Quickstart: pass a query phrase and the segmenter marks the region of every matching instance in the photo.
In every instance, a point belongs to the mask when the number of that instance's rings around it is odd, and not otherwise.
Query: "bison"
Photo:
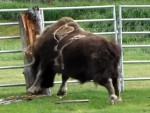
[[[119,79],[118,66],[121,54],[121,50],[119,46],[114,42],[103,37],[86,31],[79,26],[72,18],[67,17],[63,17],[55,23],[48,27],[39,37],[35,43],[32,48],[33,57],[35,62],[31,65],[33,77],[35,75],[35,81],[32,86],[28,90],[28,92],[33,94],[40,93],[42,88],[48,88],[53,86],[55,75],[57,73],[62,73],[62,83],[58,92],[57,95],[62,96],[66,94],[67,90],[67,81],[70,77],[78,80],[82,83],[93,80],[94,83],[104,86],[108,90],[110,101],[114,103],[120,101],[119,83]]]

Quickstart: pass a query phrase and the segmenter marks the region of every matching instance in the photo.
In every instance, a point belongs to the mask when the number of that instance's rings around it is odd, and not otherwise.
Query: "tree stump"
[[[42,26],[41,21],[42,21],[39,9],[38,7],[35,7],[28,9],[28,11],[19,15],[19,19],[20,31],[21,38],[24,52],[23,57],[24,55],[24,64],[26,65],[31,63],[33,59],[32,54],[32,46],[36,40],[36,37],[38,34],[39,36],[42,31]],[[25,79],[26,87],[27,90],[34,82],[35,80],[36,79],[31,70],[31,66],[25,66],[23,71]],[[46,91],[48,96],[49,94],[50,93],[48,88],[45,88],[43,91],[43,88],[41,94],[45,94]]]

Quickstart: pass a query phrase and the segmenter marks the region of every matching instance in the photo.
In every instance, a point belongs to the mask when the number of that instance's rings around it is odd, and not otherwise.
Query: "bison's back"
[[[83,82],[94,79],[92,78],[94,77],[92,76],[98,72],[104,73],[102,72],[107,68],[117,68],[120,56],[120,51],[119,46],[112,42],[96,35],[91,35],[91,34],[87,36],[89,37],[78,39],[74,41],[63,50],[64,66],[64,73],[66,73],[66,75],[71,75],[72,77],[77,79]]]

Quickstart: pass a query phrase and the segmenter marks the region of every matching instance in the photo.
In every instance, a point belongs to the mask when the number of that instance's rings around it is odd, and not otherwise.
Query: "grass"
[[[150,69],[150,64],[124,64],[124,73],[125,77],[150,77],[149,73],[150,73],[149,67]]]
[[[60,100],[56,95],[57,90],[59,85],[54,85],[56,86],[52,89],[53,93],[51,97],[44,97],[32,100],[33,101],[26,101],[4,105],[0,105],[0,112],[3,113],[17,113],[15,112],[22,113],[28,113],[26,112],[33,113],[100,113],[117,113],[119,112],[124,113],[128,112],[133,113],[149,113],[150,111],[150,100],[149,96],[150,96],[149,91],[150,90],[141,88],[137,89],[130,89],[130,87],[125,91],[121,93],[123,100],[123,102],[113,106],[108,103],[107,94],[106,90],[102,87],[98,87],[96,88],[92,83],[88,83],[83,85],[73,84],[69,84],[68,87],[69,87],[68,96],[64,97],[63,100],[85,99],[87,99],[91,101],[86,103],[81,103],[61,104],[56,104],[54,103]],[[15,95],[22,95],[26,92],[24,87],[10,87],[8,88],[0,88],[1,92],[0,97],[5,97]]]
[[[6,36],[6,33],[8,36],[18,36],[18,34],[21,33],[19,32],[19,26],[18,25],[11,25],[11,26],[9,25],[9,26],[0,26],[1,31],[0,31],[0,36]],[[1,23],[5,23],[6,22],[7,23],[8,22],[9,23],[9,21],[0,21]],[[11,21],[11,22],[15,22],[15,21]],[[12,30],[13,32],[11,32]],[[17,21],[17,20],[16,20]]]

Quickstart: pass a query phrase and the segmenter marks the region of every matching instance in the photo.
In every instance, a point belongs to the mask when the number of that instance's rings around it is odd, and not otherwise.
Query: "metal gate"
[[[45,17],[44,12],[47,11],[53,11],[60,10],[64,12],[67,10],[91,10],[95,9],[101,11],[101,10],[105,10],[110,12],[111,17],[107,18],[102,18],[90,19],[74,20],[77,22],[81,23],[86,22],[90,23],[95,22],[111,22],[112,24],[112,30],[110,31],[105,32],[99,31],[94,33],[97,34],[114,35],[116,42],[117,40],[117,35],[116,20],[116,16],[115,5],[110,5],[108,6],[92,6],[76,7],[62,7],[46,8],[41,8],[39,9],[41,14],[42,22],[43,30],[46,25],[46,24],[50,24],[55,22],[57,20],[53,21],[45,21],[44,19]],[[12,70],[21,69],[25,66],[22,65],[22,66],[11,65],[13,66],[2,66],[0,67],[0,71],[3,70]],[[19,53],[24,54],[22,53],[23,51],[20,47],[20,50],[0,50],[0,55],[3,54],[7,54],[14,53],[12,54]],[[9,12],[17,12],[18,14],[22,12],[28,10],[26,9],[1,9],[0,12],[4,12],[2,13]],[[19,34],[18,36],[0,36],[0,41],[3,40],[11,40],[20,39],[20,38]],[[6,84],[0,84],[0,87],[17,86],[26,85],[23,83],[8,84],[10,83]],[[16,22],[9,22],[9,23],[4,22],[2,23],[1,21],[0,26],[18,25],[20,23]],[[67,81],[70,83],[75,83],[78,81],[74,80],[76,81]],[[62,83],[59,81],[55,81],[55,83]],[[2,76],[1,73],[0,76]],[[67,16],[69,16],[68,14]],[[4,74],[3,76],[5,76]]]
[[[134,59],[126,61],[125,59],[124,61],[124,55],[123,53],[125,48],[148,48],[146,49],[150,48],[150,44],[146,44],[146,45],[144,44],[140,45],[142,44],[134,45],[136,44],[132,45],[133,44],[128,45],[123,44],[123,39],[125,38],[124,36],[128,34],[129,35],[133,35],[133,34],[137,35],[146,34],[150,34],[150,29],[138,31],[126,31],[123,29],[124,25],[123,27],[123,22],[140,21],[146,21],[150,22],[150,17],[148,18],[139,17],[138,19],[137,17],[131,18],[127,17],[123,17],[123,11],[127,9],[128,8],[130,10],[134,10],[135,8],[139,10],[145,8],[149,10],[150,12],[150,5],[120,5],[119,8],[119,20],[118,25],[119,23],[118,28],[118,38],[120,42],[120,44],[122,48],[121,66],[122,79],[121,82],[121,89],[124,90],[124,81],[129,81],[133,80],[131,81],[142,80],[150,80],[150,77],[143,77],[133,78],[135,77],[131,78],[127,78],[124,72],[124,64],[137,64],[146,63],[150,63],[150,60],[134,60]],[[131,12],[126,12],[129,13]]]

